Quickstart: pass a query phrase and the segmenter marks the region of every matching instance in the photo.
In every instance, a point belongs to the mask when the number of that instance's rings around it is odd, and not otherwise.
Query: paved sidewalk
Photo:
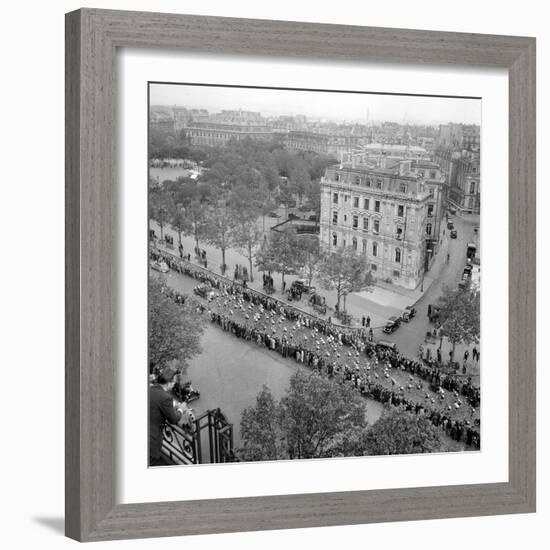
[[[425,276],[423,283],[413,290],[378,281],[373,288],[360,292],[351,294],[341,301],[341,309],[345,309],[352,317],[352,326],[360,326],[362,317],[370,317],[371,327],[381,329],[389,317],[400,315],[406,306],[416,304],[425,296],[439,294],[439,284],[449,267],[445,260],[450,248],[449,232],[445,231],[442,237],[440,248],[430,269]],[[250,273],[249,260],[237,249],[231,248],[226,250],[227,276],[231,278],[236,265],[245,266]],[[221,251],[201,241],[199,247],[205,251],[209,269],[220,274],[222,260]],[[334,320],[337,297],[335,290],[324,290],[314,278],[313,284],[317,286],[318,293],[325,297],[328,308],[325,318],[331,316]],[[191,236],[182,236],[184,254],[190,253],[192,262],[197,262],[194,252],[195,242]],[[248,286],[262,291],[262,273],[253,266],[252,270],[253,280],[248,282]],[[280,274],[274,274],[275,297],[286,301],[287,296],[282,291],[282,280]],[[174,240],[174,249],[169,250],[178,255],[179,236],[170,226],[166,226],[163,234],[172,236]],[[280,222],[282,218],[266,218],[262,221],[267,235],[270,227]],[[313,313],[313,309],[307,300],[306,294],[298,306]],[[286,289],[290,288],[293,281],[301,275],[285,275]],[[160,229],[152,219],[149,226],[160,236]],[[411,342],[412,347],[417,348],[419,344]],[[381,337],[383,332],[380,332],[374,336]],[[467,225],[475,222],[468,220]]]

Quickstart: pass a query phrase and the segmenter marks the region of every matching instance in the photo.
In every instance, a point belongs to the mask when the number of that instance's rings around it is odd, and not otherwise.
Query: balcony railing
[[[208,458],[205,462],[216,463],[238,462],[239,458],[235,455],[233,445],[233,425],[229,423],[220,409],[214,409],[206,412],[194,420],[189,426],[184,428],[171,424],[165,424],[163,431],[162,451],[168,462],[179,465],[188,464],[200,464],[204,462],[202,440],[201,436],[204,429],[208,429]]]

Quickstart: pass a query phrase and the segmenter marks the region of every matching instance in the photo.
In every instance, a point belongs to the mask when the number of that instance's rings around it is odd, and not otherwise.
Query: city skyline
[[[481,125],[481,100],[477,98],[443,97],[382,94],[367,92],[354,92],[278,89],[195,85],[197,84],[177,84],[151,83],[150,90],[150,106],[175,107],[183,107],[191,109],[206,109],[210,111],[235,110],[256,111],[265,116],[288,116],[305,115],[308,119],[326,121],[362,123],[396,122],[401,124],[434,125],[450,123],[472,124]]]

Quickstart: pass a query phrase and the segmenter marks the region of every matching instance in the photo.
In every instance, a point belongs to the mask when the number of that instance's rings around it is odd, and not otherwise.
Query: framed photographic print
[[[528,38],[82,9],[67,15],[66,408],[67,536],[85,541],[527,512],[535,510],[535,40]]]

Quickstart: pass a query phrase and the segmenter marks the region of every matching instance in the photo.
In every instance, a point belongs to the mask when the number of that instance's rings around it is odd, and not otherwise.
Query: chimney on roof
[[[411,168],[411,160],[404,160],[399,162],[399,175],[402,176],[410,174]]]

